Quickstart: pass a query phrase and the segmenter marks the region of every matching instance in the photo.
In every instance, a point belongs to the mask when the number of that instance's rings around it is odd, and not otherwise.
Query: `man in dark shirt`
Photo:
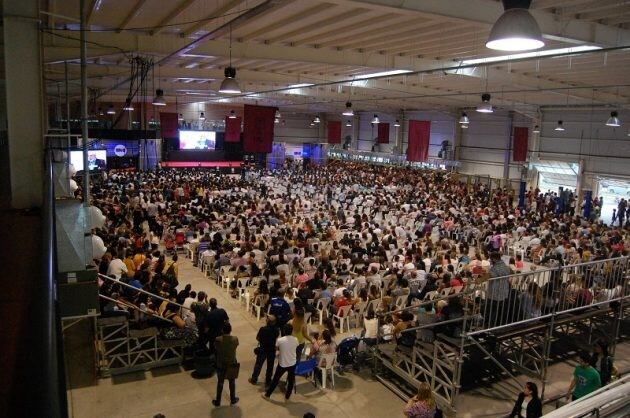
[[[235,383],[236,377],[229,374],[228,369],[237,365],[236,350],[239,343],[238,338],[231,335],[232,328],[229,322],[225,322],[221,328],[222,335],[216,338],[214,342],[214,346],[216,353],[217,381],[217,390],[216,399],[211,402],[216,407],[220,406],[221,398],[225,379],[229,381],[230,399],[231,406],[240,401],[235,392]]]
[[[274,315],[269,315],[265,326],[261,327],[258,332],[256,338],[259,343],[259,345],[256,350],[256,359],[253,372],[249,382],[254,385],[256,384],[264,362],[266,362],[265,389],[269,386],[271,382],[276,354],[275,342],[279,335],[279,330],[276,324],[276,319]]]
[[[209,311],[206,315],[203,321],[203,332],[205,336],[205,342],[208,343],[210,351],[214,351],[214,343],[216,338],[222,334],[224,324],[228,322],[229,318],[225,310],[217,307],[217,301],[215,298],[211,298],[209,302]]]
[[[272,298],[270,302],[270,309],[269,314],[274,315],[276,319],[278,327],[282,327],[287,323],[290,318],[291,312],[290,306],[284,299],[284,291],[280,290]]]

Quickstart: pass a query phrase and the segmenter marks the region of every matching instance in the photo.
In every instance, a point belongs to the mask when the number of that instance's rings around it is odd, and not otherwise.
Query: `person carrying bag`
[[[226,322],[223,326],[223,334],[215,339],[214,346],[216,353],[217,383],[217,392],[215,400],[211,403],[216,407],[220,406],[224,382],[227,378],[229,384],[230,396],[230,404],[234,405],[240,400],[236,395],[235,382],[238,377],[240,369],[240,365],[236,359],[236,352],[239,342],[237,337],[231,335],[232,329],[230,322]]]

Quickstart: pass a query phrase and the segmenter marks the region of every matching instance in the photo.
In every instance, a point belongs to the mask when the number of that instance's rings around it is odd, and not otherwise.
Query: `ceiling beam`
[[[146,2],[146,0],[137,0],[136,2],[130,11],[119,25],[118,24],[117,32],[121,32],[122,30],[126,29],[128,25],[136,16],[140,11]]]
[[[304,19],[307,19],[335,8],[337,6],[335,5],[324,3],[322,4],[318,4],[305,10],[298,11],[282,19],[278,19],[271,23],[245,35],[239,35],[238,37],[240,42],[247,42],[257,38],[266,33],[271,32],[284,27],[298,22]]]
[[[229,0],[226,4],[219,8],[215,10],[202,21],[191,25],[190,27],[183,31],[182,36],[186,37],[200,30],[209,25],[217,22],[216,16],[221,16],[227,13],[231,10],[246,2],[246,0]]]
[[[492,26],[504,11],[501,3],[493,0],[468,0],[464,2],[457,0],[425,0],[421,1],[411,0],[327,0],[330,2],[342,5],[360,5],[390,13],[396,11],[400,13],[416,13],[421,16],[428,17],[437,17],[455,22],[464,22],[485,27]],[[573,19],[569,20],[559,19],[558,15],[542,10],[535,9],[530,11],[538,23],[545,38],[556,40],[563,42],[584,44],[585,43],[603,46],[616,46],[630,44],[630,30],[621,29],[596,23]]]
[[[156,24],[154,29],[150,31],[150,35],[157,35],[169,25],[172,21],[176,17],[194,3],[197,0],[182,0],[177,6],[166,13],[165,17]]]

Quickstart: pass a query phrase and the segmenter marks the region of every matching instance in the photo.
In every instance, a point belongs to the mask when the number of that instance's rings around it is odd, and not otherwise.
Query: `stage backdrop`
[[[231,118],[227,117],[225,119],[225,142],[239,142],[240,140],[242,117]]]
[[[243,144],[244,152],[251,153],[271,153],[274,135],[274,123],[276,107],[244,105],[244,130],[243,135],[244,139]]]
[[[430,132],[430,121],[422,121],[410,120],[409,123],[408,140],[407,157],[407,161],[418,162],[423,161],[427,161],[428,157]]]
[[[161,130],[162,138],[178,138],[178,113],[172,113],[160,112],[160,118]]]
[[[524,162],[527,160],[528,146],[528,127],[514,127],[513,138],[513,151],[512,160],[515,162]]]
[[[331,144],[340,144],[341,142],[341,122],[339,121],[329,121],[327,122],[328,126],[328,143]]]
[[[377,139],[379,144],[388,144],[389,142],[389,132],[390,124],[388,123],[379,123],[378,126],[378,134]]]

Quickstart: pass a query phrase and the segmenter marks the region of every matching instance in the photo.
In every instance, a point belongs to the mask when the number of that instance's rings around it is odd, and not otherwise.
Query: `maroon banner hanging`
[[[408,140],[407,157],[407,161],[417,162],[420,161],[427,161],[428,157],[430,132],[430,121],[422,121],[410,120],[409,123]]]
[[[245,152],[252,153],[271,153],[274,136],[274,123],[276,107],[245,105],[244,110],[243,148]]]
[[[341,142],[341,122],[339,121],[328,121],[328,143],[331,144],[340,144]]]
[[[179,125],[178,124],[178,113],[170,113],[160,112],[160,120],[161,132],[162,138],[177,138]]]
[[[232,143],[236,142],[240,142],[241,127],[242,119],[241,117],[237,117],[233,118],[226,117],[225,122],[225,136],[224,141]]]
[[[379,123],[378,126],[378,134],[377,139],[379,144],[388,144],[389,142],[389,132],[390,124],[388,123]]]
[[[512,160],[515,162],[524,162],[527,160],[528,148],[528,127],[514,127],[513,138],[513,149]]]

